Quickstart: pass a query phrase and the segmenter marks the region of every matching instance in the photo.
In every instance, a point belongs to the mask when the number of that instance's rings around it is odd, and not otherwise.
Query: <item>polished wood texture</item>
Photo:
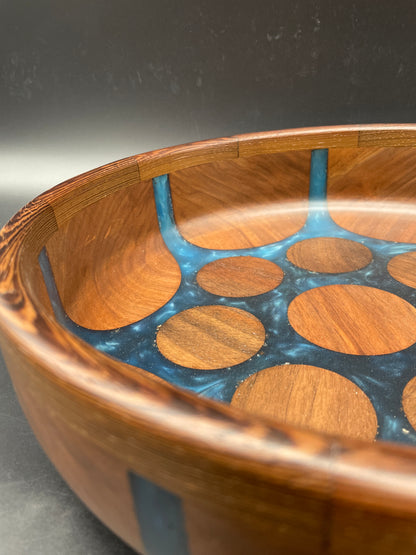
[[[61,229],[49,239],[46,245],[60,296],[67,313],[77,324],[93,329],[111,329],[132,323],[147,316],[165,304],[175,293],[180,283],[181,277],[178,265],[166,247],[159,232],[151,181],[143,182],[140,187],[133,186],[139,181],[136,175],[136,183],[100,200],[77,213],[63,225]],[[62,258],[71,260],[71,264],[61,264]],[[163,272],[158,271],[163,266]]]
[[[42,445],[66,480],[86,503],[113,530],[139,551],[145,550],[140,523],[136,520],[126,472],[134,472],[182,498],[190,554],[273,553],[378,554],[415,553],[414,534],[416,522],[416,450],[402,445],[370,441],[375,431],[374,416],[365,398],[339,377],[334,380],[329,368],[324,372],[283,369],[286,401],[294,390],[294,407],[301,405],[313,416],[309,422],[270,414],[258,416],[257,392],[253,407],[230,406],[192,395],[93,349],[56,322],[36,259],[41,249],[47,246],[65,308],[78,321],[94,328],[108,329],[139,318],[170,297],[178,285],[177,267],[156,234],[154,212],[148,196],[150,178],[169,172],[180,229],[193,243],[235,248],[276,241],[276,235],[265,216],[263,230],[258,210],[272,198],[277,210],[288,200],[302,205],[306,191],[304,150],[330,147],[329,194],[331,214],[339,223],[360,233],[403,241],[416,241],[416,229],[408,200],[414,200],[410,162],[416,139],[416,125],[395,126],[355,126],[275,132],[234,137],[167,149],[125,159],[75,178],[42,195],[25,208],[2,230],[0,248],[0,344],[21,403]],[[362,343],[345,334],[340,345],[328,346],[356,352],[391,352],[415,340],[415,311],[401,303],[362,287],[357,298],[341,285],[313,302],[302,295],[290,305],[291,324],[308,336],[316,332],[306,313],[312,306],[328,312],[328,320],[343,332],[342,319],[351,308],[355,321],[374,311],[368,299],[377,304],[377,320],[370,315],[371,336]],[[279,163],[291,165],[300,149],[299,184],[283,183],[283,193],[258,183],[252,190],[238,179],[221,200],[223,186],[212,179],[227,163],[228,170],[256,174],[260,159],[264,175],[279,173]],[[368,199],[406,202],[404,227],[393,210],[387,213],[391,223],[383,230],[379,215],[368,206],[371,224],[356,211],[337,211],[337,200],[352,198],[362,203],[361,191],[368,190]],[[347,415],[359,414],[366,423],[350,433],[367,440],[340,437],[345,430],[322,426],[323,416],[345,392]],[[214,200],[206,206],[206,192],[197,189],[195,200],[184,197],[194,176],[208,175]],[[385,174],[380,159],[404,163],[396,166],[394,188],[378,188]],[[238,211],[254,203],[246,226],[234,219],[227,225],[220,209]],[[154,266],[167,267],[154,289],[162,296],[154,302],[146,297]],[[415,389],[411,381],[403,396],[403,408],[414,423]],[[129,255],[145,267],[143,281],[132,276]],[[305,395],[305,379],[317,390],[318,402]],[[385,302],[394,313],[390,322],[378,310]],[[343,308],[338,314],[330,304],[333,292]],[[150,221],[143,221],[145,208],[129,209],[142,198]],[[361,181],[354,169],[357,164],[365,169],[366,179]],[[245,388],[257,390],[249,379],[234,398],[240,398]],[[294,229],[302,224],[306,213],[301,208]],[[116,288],[115,271],[129,301]],[[390,329],[390,338],[380,331],[379,320]],[[320,390],[329,381],[332,397]],[[134,236],[144,237],[142,246],[134,245]],[[268,372],[264,384],[269,395],[271,386]],[[187,216],[194,210],[197,217],[190,223]],[[366,161],[377,174],[372,180]],[[410,328],[408,337],[403,329],[404,320]],[[269,171],[265,158],[273,159]],[[340,408],[333,410],[339,422]],[[283,226],[291,225],[293,213]]]
[[[249,312],[232,307],[214,305],[192,308],[179,313],[172,317],[163,324],[158,331],[156,340],[158,348],[165,357],[182,366],[197,369],[206,370],[233,366],[247,360],[259,351],[265,340],[265,331],[261,322]]]
[[[232,400],[233,405],[253,413],[273,418],[277,421],[299,426],[319,432],[325,432],[346,437],[355,437],[367,440],[373,440],[377,431],[377,418],[373,407],[369,399],[360,389],[347,379],[328,370],[311,366],[289,365],[265,369],[247,378],[238,388]]]
[[[388,292],[375,288],[358,285],[339,284],[315,288],[301,294],[291,302],[288,312],[289,322],[299,334],[316,344],[327,349],[355,355],[380,355],[396,352],[407,348],[416,341],[416,309],[403,299]]]
[[[299,242],[290,247],[287,253],[287,258],[296,266],[316,272],[329,273],[340,273],[353,271],[364,267],[371,262],[372,258],[371,251],[365,246],[357,242],[345,239],[331,237],[310,238]]]
[[[213,249],[237,249],[263,245],[288,237],[300,229],[305,222],[307,214],[307,207],[306,203],[309,179],[309,151],[292,153],[279,153],[266,156],[262,155],[234,161],[224,161],[213,163],[208,166],[197,166],[171,174],[172,193],[175,216],[179,229],[185,238],[202,247]],[[297,203],[297,210],[284,209],[284,204]]]
[[[412,378],[408,383],[403,391],[402,402],[403,409],[409,421],[414,428],[416,425],[416,379]]]
[[[284,274],[280,267],[271,261],[249,256],[238,256],[216,260],[206,265],[197,273],[197,283],[204,289],[216,295],[230,297],[243,297],[259,295],[272,290],[280,284],[283,278]]]
[[[392,277],[402,283],[412,288],[416,288],[416,252],[408,252],[410,253],[401,254],[395,257],[389,261],[387,268]]]
[[[373,147],[366,149],[344,149],[331,151],[329,160],[328,199],[332,219],[342,227],[361,235],[386,240],[416,243],[416,229],[412,224],[414,217],[414,203],[416,199],[416,175],[414,169],[414,148],[381,148]],[[338,203],[346,194],[350,200],[350,207]],[[365,212],[367,217],[357,218],[357,212]],[[378,199],[377,206],[372,202]]]

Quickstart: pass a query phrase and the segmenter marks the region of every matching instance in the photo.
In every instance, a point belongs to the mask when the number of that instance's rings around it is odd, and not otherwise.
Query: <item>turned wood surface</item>
[[[248,312],[234,307],[214,306],[203,306],[193,308],[177,314],[165,322],[157,332],[157,346],[165,357],[182,366],[197,369],[206,370],[233,366],[248,359],[259,351],[265,340],[265,334],[264,327],[258,319]]]
[[[177,290],[181,277],[178,265],[166,247],[159,232],[151,182],[147,181],[116,192],[112,195],[102,199],[73,216],[47,243],[47,249],[62,302],[68,315],[78,324],[93,329],[106,329],[117,328],[144,318],[165,304]],[[62,264],[63,258],[68,263]]]
[[[412,288],[416,288],[416,252],[412,252],[399,255],[390,260],[387,267],[390,274],[393,278],[402,283]]]
[[[175,147],[127,158],[74,178],[34,200],[9,222],[0,235],[0,342],[19,400],[43,447],[68,483],[104,522],[138,551],[146,550],[126,477],[132,471],[181,499],[190,555],[249,553],[308,553],[388,555],[414,553],[414,531],[416,520],[416,450],[408,446],[373,441],[378,425],[374,404],[357,385],[329,367],[307,364],[264,367],[238,384],[231,406],[184,391],[142,369],[124,364],[97,350],[57,322],[38,265],[38,254],[46,246],[64,309],[76,323],[98,330],[109,330],[145,318],[171,299],[182,281],[178,267],[158,232],[150,178],[170,173],[175,217],[181,232],[190,242],[209,249],[246,248],[275,242],[299,230],[305,222],[310,150],[329,147],[328,198],[331,217],[341,227],[367,237],[403,242],[416,242],[414,210],[415,194],[412,155],[416,141],[416,125],[380,126],[373,125],[283,131],[245,135]],[[252,260],[244,277],[240,266],[219,265],[217,277],[209,264],[195,275],[193,286],[208,276],[207,295],[217,296],[210,305],[193,307],[166,320],[153,338],[162,355],[196,375],[217,372],[218,379],[269,345],[263,323],[247,310],[227,305],[208,287],[240,287],[250,301],[253,289],[247,276],[260,274],[263,294],[276,293],[287,281],[287,274],[258,268]],[[352,355],[379,356],[408,348],[416,342],[416,310],[401,297],[375,287],[335,283],[301,292],[288,304],[289,332],[327,349]],[[373,263],[365,248],[330,241],[331,245],[301,245],[284,253],[284,264],[332,275],[352,271]],[[415,382],[411,378],[398,396],[411,426],[416,426]],[[392,260],[386,272],[392,282],[404,283],[414,257]],[[284,180],[287,170],[296,166],[293,179]],[[384,210],[372,207],[376,199]]]
[[[242,297],[259,295],[267,292],[278,286],[282,281],[284,274],[280,267],[276,264],[270,261],[254,257],[244,256],[233,257],[221,259],[214,261],[204,266],[197,274],[197,282],[204,289],[218,296],[233,297]]]
[[[238,388],[232,400],[233,405],[255,414],[266,416],[280,422],[303,427],[314,431],[367,440],[373,440],[377,431],[377,418],[373,407],[369,399],[360,389],[347,379],[328,370],[311,366],[289,365],[265,369],[247,378]]]
[[[172,173],[170,178],[175,216],[180,231],[186,239],[204,248],[217,249],[236,249],[262,245],[282,239],[298,231],[306,221],[307,209],[306,202],[309,180],[309,167],[310,151],[292,153],[285,153],[212,163],[208,166],[198,166]],[[296,210],[285,210],[282,204],[301,203]]]
[[[416,228],[414,224],[416,195],[416,175],[414,169],[414,148],[375,148],[349,149],[332,150],[329,155],[328,174],[328,202],[331,215],[335,222],[344,228],[364,236],[387,240],[416,243]],[[347,196],[350,200],[350,207],[336,203]],[[365,212],[367,216],[359,218],[356,214]]]
[[[287,253],[287,257],[291,262],[297,266],[314,272],[331,273],[337,273],[348,272],[365,267],[372,259],[371,251],[366,247],[360,243],[345,239],[330,237],[322,237],[308,239],[301,241],[290,247]]]
[[[339,284],[315,288],[305,292],[294,299],[288,309],[289,322],[299,334],[316,344],[328,349],[355,355],[379,355],[391,353],[405,349],[416,342],[416,309],[404,300],[388,292],[365,286]]]
[[[402,402],[403,409],[409,421],[413,427],[416,427],[416,378],[412,378],[414,379],[410,380],[403,391]]]

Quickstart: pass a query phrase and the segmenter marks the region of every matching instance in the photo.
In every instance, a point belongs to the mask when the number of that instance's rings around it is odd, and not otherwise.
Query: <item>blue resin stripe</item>
[[[56,318],[59,323],[72,331],[76,331],[77,326],[69,317],[66,313],[59,295],[49,259],[46,248],[44,247],[39,254],[38,261],[41,268],[46,287],[51,304]]]
[[[311,154],[310,179],[309,201],[313,202],[326,202],[327,198],[327,175],[328,153],[327,149],[313,150]]]
[[[334,371],[350,380],[363,390],[370,399],[376,411],[379,427],[377,438],[416,445],[416,434],[401,408],[401,394],[407,382],[415,376],[416,344],[402,351],[386,355],[366,356],[350,355],[325,349],[314,344],[297,334],[288,322],[287,309],[292,300],[308,289],[334,284],[354,284],[378,288],[395,294],[416,307],[416,291],[392,278],[387,270],[388,261],[396,255],[416,250],[416,244],[398,243],[364,237],[341,228],[332,219],[327,208],[327,170],[328,150],[320,149],[311,152],[310,190],[308,216],[304,227],[292,236],[278,242],[259,247],[235,250],[210,250],[193,245],[182,237],[175,223],[168,175],[164,175],[153,179],[155,199],[160,230],[167,247],[179,264],[182,276],[181,283],[176,293],[168,303],[143,320],[115,330],[101,331],[90,330],[77,325],[66,316],[59,301],[51,270],[45,255],[40,256],[40,262],[50,297],[59,321],[74,333],[98,349],[119,360],[144,369],[177,386],[210,398],[229,403],[238,385],[249,376],[263,369],[288,363],[313,365]],[[155,346],[157,328],[172,316],[186,309],[206,305],[220,305],[240,308],[253,314],[261,321],[266,331],[266,340],[260,352],[241,364],[216,370],[200,371],[180,366],[166,359]],[[198,286],[196,276],[200,268],[211,261],[234,256],[254,256],[273,261],[281,267],[285,278],[276,289],[254,297],[228,298],[209,293]],[[372,253],[373,259],[367,266],[356,271],[336,274],[315,273],[295,266],[287,259],[286,252],[293,244],[314,237],[333,237],[353,240],[367,246]]]
[[[133,473],[130,473],[130,482],[136,513],[145,550],[148,555],[188,555],[189,551],[182,502],[180,498],[151,482]]]

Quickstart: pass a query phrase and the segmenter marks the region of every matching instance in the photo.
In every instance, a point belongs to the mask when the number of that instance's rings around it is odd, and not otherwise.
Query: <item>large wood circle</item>
[[[389,261],[388,266],[388,270],[392,277],[398,281],[413,288],[416,288],[416,253],[414,250],[413,252],[405,253],[398,255]]]
[[[307,428],[311,430],[347,437],[373,440],[377,432],[377,417],[371,402],[361,389],[348,379],[326,369],[305,365],[284,365],[268,368],[249,377],[238,388],[232,399],[232,404],[252,413],[273,418],[278,421]]]
[[[355,241],[340,238],[328,237],[321,237],[303,240],[290,247],[287,253],[287,257],[291,263],[297,266],[314,272],[331,273],[338,273],[354,271],[364,267],[370,263],[372,259],[371,251],[365,246]]]
[[[247,360],[259,351],[265,340],[265,331],[261,322],[250,313],[237,308],[217,305],[210,305],[192,308],[174,315],[161,326],[157,334],[157,345],[161,353],[169,360],[184,367],[203,370],[218,369],[236,365]]]
[[[296,297],[289,306],[288,315],[290,323],[301,336],[315,344],[328,349],[354,355],[378,355],[396,352],[408,347],[416,341],[416,309],[403,299],[391,293],[367,286],[338,284],[311,289]]]
[[[255,296],[270,291],[280,284],[284,275],[280,267],[270,261],[264,259],[248,256],[240,256],[221,259],[212,262],[206,265],[198,272],[197,279],[198,284],[204,289],[214,294],[222,296],[235,297]]]

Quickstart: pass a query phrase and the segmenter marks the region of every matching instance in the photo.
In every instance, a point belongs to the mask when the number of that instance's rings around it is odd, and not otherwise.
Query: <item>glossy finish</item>
[[[377,416],[374,437],[416,444],[416,435],[402,411],[402,391],[414,371],[408,357],[415,357],[416,329],[416,310],[412,305],[413,293],[398,287],[397,278],[392,280],[391,264],[414,251],[414,244],[377,240],[353,233],[336,224],[328,208],[328,149],[317,149],[308,154],[301,150],[297,164],[296,152],[271,155],[251,158],[243,161],[242,167],[236,162],[202,166],[175,173],[171,183],[168,174],[153,179],[156,210],[161,234],[181,273],[181,284],[170,272],[168,252],[164,256],[163,272],[152,265],[153,249],[147,257],[135,261],[145,282],[148,274],[149,289],[141,294],[145,302],[153,290],[151,276],[177,288],[171,300],[147,317],[126,326],[100,331],[79,326],[69,319],[60,297],[54,282],[53,271],[42,250],[40,261],[57,318],[72,331],[98,349],[120,360],[148,371],[172,384],[229,404],[241,382],[261,371],[287,364],[292,366],[310,364],[340,374],[355,394],[371,399],[369,410]],[[343,405],[344,416],[335,427],[329,420],[330,409],[321,407],[317,426],[314,419],[290,415],[302,410],[307,397],[299,393],[292,401],[296,408],[276,415],[278,421],[303,425],[310,429],[356,438],[368,437],[365,424],[361,427],[353,397]],[[258,292],[242,291],[234,273],[223,278],[224,269],[233,263],[246,262],[238,271],[251,286],[260,288]],[[181,226],[180,194],[184,194],[187,180],[193,185],[185,197],[185,206],[193,206],[194,218]],[[260,262],[273,268],[276,280],[262,291],[263,275],[254,269]],[[351,175],[351,158],[357,162],[349,150],[343,160],[341,150],[329,179],[340,179],[340,162],[344,163]],[[221,232],[224,244],[251,244],[251,249],[211,249]],[[310,158],[308,204],[299,199],[299,189],[306,186],[306,160]],[[250,401],[247,405],[256,413],[275,414],[267,405],[278,403],[277,396],[255,409]],[[94,281],[94,295],[109,283],[107,270]],[[147,253],[150,247],[139,249],[152,230],[138,235],[136,249]],[[333,214],[345,213],[348,205],[345,199],[333,206]],[[201,280],[209,271],[216,279],[214,286],[204,286]],[[316,388],[305,380],[304,391],[316,401]],[[256,202],[261,194],[271,196],[271,206],[263,198],[254,210],[250,191]],[[395,207],[386,207],[384,221],[395,220]],[[213,216],[202,212],[215,193]],[[368,218],[368,211],[356,209],[354,221]],[[261,245],[256,243],[270,239],[267,233],[275,234],[281,240]],[[181,228],[197,241],[198,246],[184,238]],[[297,220],[300,228],[293,233],[289,223]],[[55,268],[66,276],[65,266],[55,263]],[[78,299],[89,298],[92,293],[78,292]],[[119,293],[110,300],[113,307],[119,304]],[[374,173],[373,151],[369,151],[371,168]],[[101,242],[107,232],[102,220]],[[159,288],[155,287],[155,298],[160,298]],[[233,219],[229,203],[238,217]],[[344,388],[340,386],[340,399],[344,396]],[[264,400],[269,397],[265,385]],[[380,165],[380,151],[375,157]],[[177,202],[172,203],[172,189]],[[131,263],[127,267],[133,273],[134,267]],[[210,370],[202,374],[194,370]],[[69,248],[76,248],[74,239]],[[362,166],[363,156],[357,159]]]
[[[416,334],[413,328],[414,290],[393,276],[403,273],[401,258],[416,250],[412,163],[416,129],[412,126],[371,126],[279,132],[245,136],[168,149],[127,159],[78,177],[35,200],[3,230],[0,319],[3,350],[22,405],[45,450],[73,488],[98,516],[137,550],[160,554],[167,547],[157,542],[157,527],[140,508],[159,499],[161,522],[174,522],[178,552],[201,553],[282,552],[289,553],[412,553],[416,513],[416,453],[412,447],[373,441],[374,437],[413,445],[416,435],[413,426],[416,403],[413,384]],[[238,274],[244,294],[209,289],[238,284]],[[270,411],[277,398],[286,411]],[[260,291],[248,287],[258,274]],[[195,329],[199,340],[191,342],[189,329]],[[204,175],[217,185],[203,187]],[[367,235],[358,233],[371,221]],[[195,219],[187,217],[192,202]],[[348,317],[358,327],[345,326]],[[223,190],[224,211],[219,207]]]

